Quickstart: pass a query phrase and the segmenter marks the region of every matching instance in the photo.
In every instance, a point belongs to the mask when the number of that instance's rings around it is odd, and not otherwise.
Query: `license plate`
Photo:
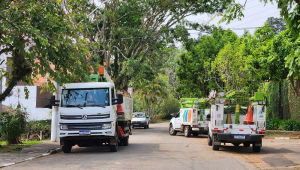
[[[234,138],[237,139],[245,139],[245,135],[234,135]]]
[[[140,125],[138,124],[133,124],[136,125]]]
[[[87,131],[79,131],[79,135],[90,135],[91,134],[89,130],[85,130]]]

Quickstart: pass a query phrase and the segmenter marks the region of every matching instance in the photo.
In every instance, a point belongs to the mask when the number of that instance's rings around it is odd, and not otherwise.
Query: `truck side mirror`
[[[117,98],[113,98],[112,101],[113,99],[112,105],[118,104],[122,104],[123,102],[123,95],[121,94],[117,94]]]
[[[58,106],[60,105],[55,103],[58,102],[60,102],[60,100],[55,100],[55,95],[53,95],[52,97],[51,95],[50,102],[50,103],[43,108],[47,108],[52,109],[52,106]]]

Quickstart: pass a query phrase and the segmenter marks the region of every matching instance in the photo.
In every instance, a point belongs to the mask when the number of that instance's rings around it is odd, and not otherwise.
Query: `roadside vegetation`
[[[17,144],[6,144],[8,143],[4,141],[0,141],[0,154],[3,153],[18,153],[24,148],[29,147],[36,144],[43,143],[40,141],[22,141],[21,143]]]
[[[170,115],[178,113],[180,107],[179,100],[184,97],[207,97],[211,89],[217,89],[226,93],[234,89],[248,92],[248,96],[252,96],[254,92],[260,91],[265,93],[267,105],[267,129],[293,131],[299,131],[300,108],[300,61],[299,57],[300,51],[299,25],[300,3],[294,0],[262,0],[263,3],[273,2],[278,4],[282,18],[268,18],[263,26],[256,29],[253,35],[247,29],[242,36],[238,36],[234,31],[205,23],[194,23],[186,20],[185,16],[204,14],[215,16],[222,14],[222,21],[230,22],[235,19],[243,19],[243,10],[247,4],[246,0],[244,5],[236,4],[234,0],[192,1],[165,0],[151,1],[117,1],[113,0],[103,3],[101,7],[89,0],[77,0],[65,2],[60,0],[54,1],[50,0],[40,1],[21,0],[17,2],[9,0],[1,0],[0,5],[0,55],[5,54],[12,58],[7,62],[12,71],[0,70],[1,75],[0,79],[7,76],[7,87],[4,92],[0,94],[0,102],[11,94],[11,90],[21,81],[32,86],[37,76],[48,77],[43,87],[48,90],[55,90],[54,81],[61,85],[68,82],[84,81],[90,73],[97,72],[98,65],[104,65],[116,85],[116,89],[122,89],[127,90],[129,86],[135,88],[133,112],[143,111],[153,120],[158,122],[170,119]],[[36,121],[26,122],[27,112],[25,108],[17,107],[1,113],[0,118],[1,139],[9,144],[18,144],[26,140],[41,140],[50,138],[50,121]],[[200,32],[197,38],[190,37],[189,30],[196,30]],[[182,48],[175,47],[178,42],[182,43]],[[25,97],[28,98],[29,91],[25,89]],[[1,59],[0,66],[4,63]]]

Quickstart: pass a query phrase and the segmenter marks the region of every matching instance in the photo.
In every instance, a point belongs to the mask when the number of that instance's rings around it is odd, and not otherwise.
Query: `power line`
[[[260,18],[260,19],[257,19],[244,23],[237,26],[236,27],[238,27],[247,24],[247,23],[250,23],[254,21],[256,21],[275,14],[275,13],[269,14],[269,15],[267,15]],[[276,12],[277,13],[277,12]]]

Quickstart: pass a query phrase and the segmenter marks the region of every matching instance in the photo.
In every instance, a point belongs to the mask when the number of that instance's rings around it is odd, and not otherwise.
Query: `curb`
[[[0,168],[2,168],[6,167],[20,163],[31,160],[38,158],[43,157],[57,153],[61,152],[62,151],[61,148],[56,148],[58,149],[52,149],[48,151],[48,152],[35,157],[31,157],[23,160],[12,163],[8,163],[6,164],[0,165]]]

